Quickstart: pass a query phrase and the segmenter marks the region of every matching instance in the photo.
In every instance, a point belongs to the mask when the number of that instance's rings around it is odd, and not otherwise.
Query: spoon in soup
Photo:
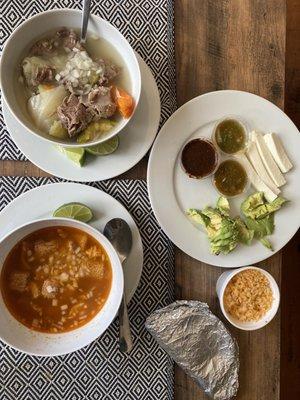
[[[86,42],[87,28],[89,19],[90,11],[91,0],[84,0],[83,5],[82,17],[81,28],[81,32],[80,41],[81,43],[85,43]]]
[[[115,249],[119,257],[123,266],[131,250],[132,246],[132,233],[130,228],[126,221],[122,219],[118,218],[114,218],[108,222],[105,226],[104,230],[104,234],[111,243]],[[131,350],[133,345],[128,314],[126,298],[125,291],[125,287],[119,311],[119,345],[121,351],[127,353]]]

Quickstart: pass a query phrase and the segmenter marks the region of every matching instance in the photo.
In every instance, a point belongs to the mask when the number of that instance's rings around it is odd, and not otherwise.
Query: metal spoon
[[[88,22],[90,13],[90,10],[91,0],[84,0],[83,5],[82,17],[81,28],[81,34],[80,41],[81,43],[85,43],[86,42],[86,38]]]
[[[124,263],[131,250],[132,246],[132,234],[129,226],[125,220],[118,218],[116,218],[109,221],[106,225],[104,229],[104,234],[108,239],[111,243],[115,249],[119,257],[122,264]],[[128,315],[127,304],[126,300],[125,289],[124,291],[121,303],[119,310],[119,344],[121,352],[129,353],[133,346]]]

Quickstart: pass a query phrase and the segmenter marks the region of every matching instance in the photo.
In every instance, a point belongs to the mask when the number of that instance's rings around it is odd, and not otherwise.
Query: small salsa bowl
[[[111,262],[112,274],[112,282],[110,291],[105,303],[98,313],[87,323],[76,329],[62,333],[45,333],[30,329],[19,322],[12,316],[4,302],[2,295],[2,291],[0,291],[0,336],[1,340],[10,346],[18,350],[32,355],[43,356],[56,356],[69,353],[77,350],[89,344],[96,339],[107,329],[114,319],[118,311],[122,298],[124,287],[123,269],[116,251],[106,237],[94,228],[84,223],[74,220],[63,218],[51,218],[36,220],[21,226],[11,232],[2,239],[0,243],[0,275],[5,260],[10,251],[18,242],[31,233],[40,229],[48,227],[63,226],[76,228],[90,235],[100,243],[106,252]]]
[[[205,179],[213,175],[216,171],[219,165],[220,159],[218,149],[213,142],[209,139],[205,137],[200,136],[195,138],[184,143],[181,150],[180,155],[180,164],[182,169],[189,177],[190,178],[200,180]],[[201,176],[191,172],[185,164],[184,166],[183,157],[184,153],[188,146],[192,144],[202,143],[200,142],[204,143],[213,149],[215,158],[215,160],[214,164],[209,172]],[[197,156],[198,160],[196,161],[199,161],[199,159]]]
[[[21,107],[20,102],[17,98],[14,88],[15,86],[14,82],[18,77],[18,67],[26,53],[35,40],[39,39],[46,34],[56,29],[63,27],[80,29],[82,13],[78,10],[66,9],[60,9],[39,13],[23,22],[11,35],[7,41],[2,52],[0,78],[3,98],[12,114],[23,126],[28,131],[24,135],[28,132],[36,136],[37,140],[44,140],[50,143],[67,147],[78,148],[96,145],[105,141],[113,137],[123,130],[133,116],[134,113],[127,119],[122,118],[111,130],[96,140],[86,143],[78,144],[77,142],[58,139],[37,128],[34,124],[30,117],[25,104]],[[94,15],[90,15],[88,30],[88,35],[92,34],[105,39],[117,50],[127,69],[130,77],[131,87],[130,93],[134,100],[136,109],[139,101],[141,90],[141,77],[139,65],[134,51],[126,39],[115,27],[105,20]]]
[[[216,122],[213,129],[212,136],[212,140],[216,147],[220,152],[222,154],[226,156],[232,156],[246,152],[249,144],[249,128],[248,123],[241,118],[241,117],[233,115],[229,115],[227,116],[222,118],[216,121]],[[216,135],[217,127],[223,122],[228,120],[234,120],[238,122],[242,127],[244,131],[245,135],[245,144],[243,148],[235,152],[231,153],[226,152],[220,148],[220,147],[216,139]]]
[[[236,198],[243,195],[249,190],[250,186],[250,180],[245,167],[244,163],[240,159],[233,157],[224,157],[214,172],[214,173],[211,178],[212,182],[212,184],[218,194],[227,198],[230,199]],[[222,163],[227,161],[233,161],[241,165],[242,169],[243,168],[246,175],[246,180],[245,185],[242,191],[239,193],[231,195],[222,193],[217,186],[215,180],[215,175]]]

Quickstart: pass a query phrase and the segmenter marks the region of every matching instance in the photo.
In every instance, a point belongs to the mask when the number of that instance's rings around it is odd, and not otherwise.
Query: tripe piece
[[[268,201],[269,202],[271,202],[277,198],[277,194],[270,189],[263,181],[258,175],[252,166],[250,162],[244,154],[240,154],[242,155],[235,156],[239,159],[240,159],[244,166],[246,170],[249,179],[251,183],[257,191],[262,192],[264,193],[265,197]]]
[[[264,135],[264,139],[267,146],[272,155],[273,158],[282,172],[285,173],[289,171],[293,166],[286,153],[282,143],[279,137],[275,133],[272,133]]]
[[[264,165],[259,153],[256,144],[252,140],[249,144],[249,146],[246,154],[253,167],[261,179],[274,193],[278,195],[280,193],[280,189],[274,184],[274,182],[269,175]]]
[[[286,183],[286,181],[277,165],[274,160],[264,140],[263,136],[260,132],[254,131],[252,131],[252,139],[255,143],[257,147],[259,153],[261,157],[267,171],[277,187],[280,187]]]

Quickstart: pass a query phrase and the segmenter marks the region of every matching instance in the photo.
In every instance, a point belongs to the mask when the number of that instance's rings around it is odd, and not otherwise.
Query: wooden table
[[[300,67],[299,44],[296,38],[300,36],[300,2],[296,0],[288,0],[287,7],[285,0],[175,0],[175,30],[177,77],[177,94],[179,106],[188,100],[202,93],[222,89],[238,89],[252,92],[267,98],[284,109],[285,97],[291,114],[296,121],[300,123],[300,114],[299,103],[296,96],[300,86],[299,71]],[[240,388],[237,399],[242,400],[293,400],[300,393],[299,342],[299,292],[300,272],[295,263],[299,259],[298,234],[284,250],[261,263],[282,285],[282,303],[281,310],[273,321],[265,328],[255,332],[248,333],[229,328],[238,341],[240,349]],[[215,292],[215,283],[221,272],[220,268],[212,267],[196,261],[176,250],[176,298],[195,299],[206,301],[217,315],[221,316]],[[207,398],[191,379],[186,376],[180,369],[176,367],[175,378],[175,400],[199,400]],[[28,162],[2,161],[0,167],[0,175],[19,175],[43,176],[47,175]],[[145,158],[134,168],[123,176],[127,178],[145,178],[147,162]],[[280,357],[283,368],[280,372]],[[286,46],[289,51],[286,58]],[[298,80],[294,79],[298,71]]]

